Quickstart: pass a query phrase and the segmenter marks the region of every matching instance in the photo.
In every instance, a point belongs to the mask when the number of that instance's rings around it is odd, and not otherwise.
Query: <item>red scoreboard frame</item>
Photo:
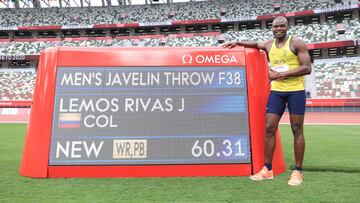
[[[83,48],[56,47],[47,49],[41,54],[39,63],[32,108],[20,168],[20,175],[38,178],[83,177],[151,177],[194,176],[248,176],[255,173],[261,169],[264,163],[265,108],[269,91],[267,59],[265,52],[246,48],[227,49],[221,48],[166,48],[162,47],[150,48]],[[251,163],[247,164],[194,164],[172,165],[110,165],[105,165],[57,166],[49,165],[50,148],[56,79],[57,67],[114,67],[125,66],[129,67],[148,66],[156,67],[167,66],[197,66],[245,66],[246,72],[248,103]],[[277,132],[277,144],[274,154],[273,164],[274,174],[285,172],[285,164],[279,134]],[[191,60],[191,64],[187,58],[196,59],[199,55],[213,59],[211,60],[203,61]],[[222,60],[236,56],[236,62],[229,60]]]

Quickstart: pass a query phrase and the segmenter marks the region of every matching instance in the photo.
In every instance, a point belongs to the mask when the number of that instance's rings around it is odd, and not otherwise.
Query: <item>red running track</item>
[[[304,123],[307,124],[315,124],[322,125],[320,124],[327,125],[360,125],[360,112],[306,112],[305,115]],[[285,124],[289,124],[289,116],[288,112],[285,112],[280,122],[280,123]]]

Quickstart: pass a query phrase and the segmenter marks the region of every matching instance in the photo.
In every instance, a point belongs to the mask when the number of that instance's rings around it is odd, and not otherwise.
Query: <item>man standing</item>
[[[303,179],[302,168],[303,159],[304,155],[305,143],[303,132],[304,115],[305,111],[306,96],[304,88],[304,75],[311,74],[311,61],[305,43],[297,37],[287,35],[288,25],[288,20],[284,17],[276,17],[272,23],[272,31],[275,39],[260,43],[242,42],[235,42],[224,45],[225,48],[232,48],[238,46],[261,49],[266,51],[270,60],[271,68],[270,66],[269,78],[271,82],[271,91],[268,100],[266,111],[265,161],[265,166],[260,171],[249,178],[255,180],[273,179],[272,162],[273,154],[276,144],[276,139],[275,134],[287,103],[290,116],[291,127],[294,138],[294,145],[295,167],[288,182],[289,185],[301,185]]]

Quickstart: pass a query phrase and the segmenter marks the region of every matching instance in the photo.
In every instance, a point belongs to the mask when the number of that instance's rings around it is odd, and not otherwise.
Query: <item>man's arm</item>
[[[232,48],[236,47],[237,46],[243,46],[247,48],[254,48],[261,49],[266,51],[265,43],[263,42],[258,42],[260,43],[256,42],[231,42],[233,43],[229,43],[222,46],[222,47],[231,49]]]
[[[283,72],[281,72],[271,71],[269,76],[271,81],[272,80],[284,79],[286,78],[307,75],[311,73],[311,60],[305,43],[301,40],[297,38],[293,38],[292,43],[300,62],[300,67],[296,69]]]

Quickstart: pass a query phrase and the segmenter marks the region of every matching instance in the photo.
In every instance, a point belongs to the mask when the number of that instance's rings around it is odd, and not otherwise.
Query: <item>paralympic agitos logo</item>
[[[186,54],[182,56],[182,63],[185,64],[196,64],[194,63],[201,64],[228,64],[235,63],[233,64],[239,63],[234,55],[195,55],[195,56],[188,54]]]

